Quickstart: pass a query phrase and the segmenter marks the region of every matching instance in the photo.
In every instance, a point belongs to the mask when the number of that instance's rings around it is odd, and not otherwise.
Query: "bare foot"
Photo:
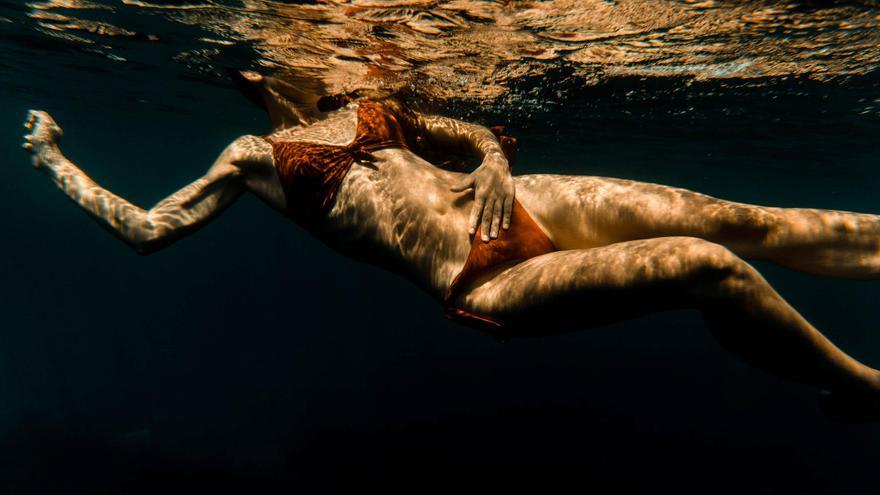
[[[24,136],[22,147],[32,155],[32,165],[38,169],[45,169],[49,167],[56,157],[60,155],[60,150],[58,143],[64,132],[47,112],[42,111],[30,110],[24,125],[30,132]]]

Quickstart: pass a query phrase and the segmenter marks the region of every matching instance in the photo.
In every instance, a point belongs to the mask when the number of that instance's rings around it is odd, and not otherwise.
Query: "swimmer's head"
[[[325,117],[327,113],[340,109],[349,103],[361,99],[368,99],[381,104],[400,117],[405,118],[411,115],[413,111],[428,112],[433,106],[428,99],[416,92],[413,86],[368,88],[359,89],[344,93],[328,94],[323,84],[316,79],[293,73],[283,73],[270,76],[265,76],[252,71],[228,70],[228,74],[238,89],[250,100],[266,110],[269,114],[273,130],[299,126],[307,126]]]

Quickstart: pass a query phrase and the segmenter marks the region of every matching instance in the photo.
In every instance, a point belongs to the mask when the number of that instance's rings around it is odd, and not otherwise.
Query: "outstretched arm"
[[[145,210],[101,187],[62,154],[58,142],[63,133],[61,129],[46,112],[30,111],[25,126],[29,131],[22,146],[31,153],[33,166],[48,175],[59,188],[101,224],[128,244],[140,254],[148,254],[166,246],[201,227],[234,201],[245,189],[240,162],[247,159],[245,146],[238,142],[249,138],[241,138],[228,147],[204,176],[160,202],[150,209]]]
[[[476,157],[481,160],[481,164],[451,189],[457,192],[474,188],[474,203],[468,224],[470,233],[474,234],[479,223],[483,241],[498,237],[499,228],[508,229],[510,221],[515,193],[514,185],[508,161],[498,140],[490,130],[483,126],[445,117],[418,114],[418,124],[430,147],[443,150],[448,153]]]

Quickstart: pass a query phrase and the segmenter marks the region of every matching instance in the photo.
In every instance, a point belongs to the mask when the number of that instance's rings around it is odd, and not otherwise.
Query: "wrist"
[[[506,164],[507,160],[503,152],[499,150],[492,150],[485,153],[483,157],[483,163],[494,163],[498,162]]]
[[[483,160],[483,165],[486,165],[490,167],[497,167],[502,168],[505,170],[509,170],[509,164],[507,159],[503,152],[497,151],[492,151],[485,154]]]
[[[506,159],[502,150],[498,149],[490,149],[484,153],[484,159],[488,159],[489,158],[497,155],[498,157]]]
[[[45,144],[34,154],[34,160],[38,168],[52,175],[61,163],[63,163],[64,158],[60,150],[56,145]]]

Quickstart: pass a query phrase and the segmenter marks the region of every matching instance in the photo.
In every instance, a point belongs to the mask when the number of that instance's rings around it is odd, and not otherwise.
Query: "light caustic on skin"
[[[678,188],[610,178],[555,175],[525,175],[514,178],[517,198],[558,249],[512,264],[499,265],[465,288],[452,302],[464,311],[504,321],[503,335],[534,335],[583,328],[665,309],[692,308],[700,310],[713,333],[724,346],[752,364],[783,377],[831,390],[837,408],[848,418],[859,417],[864,409],[875,419],[880,412],[880,372],[857,361],[839,349],[791,307],[743,257],[764,259],[806,272],[839,277],[880,278],[880,215],[800,208],[774,208],[730,202]],[[331,245],[403,274],[439,300],[468,255],[470,244],[465,229],[473,196],[452,191],[463,175],[434,166],[403,148],[376,151],[374,167],[354,166],[347,175],[319,236]],[[29,131],[22,146],[32,154],[33,164],[45,173],[74,201],[136,249],[148,252],[168,245],[208,222],[248,189],[276,208],[285,210],[284,197],[274,169],[272,150],[263,139],[245,136],[232,143],[204,176],[145,211],[98,185],[62,154],[58,145],[61,129],[46,112],[31,112],[25,125]],[[353,122],[340,111],[315,126],[351,127]],[[470,146],[479,149],[479,133],[458,133],[456,139],[477,140]]]

